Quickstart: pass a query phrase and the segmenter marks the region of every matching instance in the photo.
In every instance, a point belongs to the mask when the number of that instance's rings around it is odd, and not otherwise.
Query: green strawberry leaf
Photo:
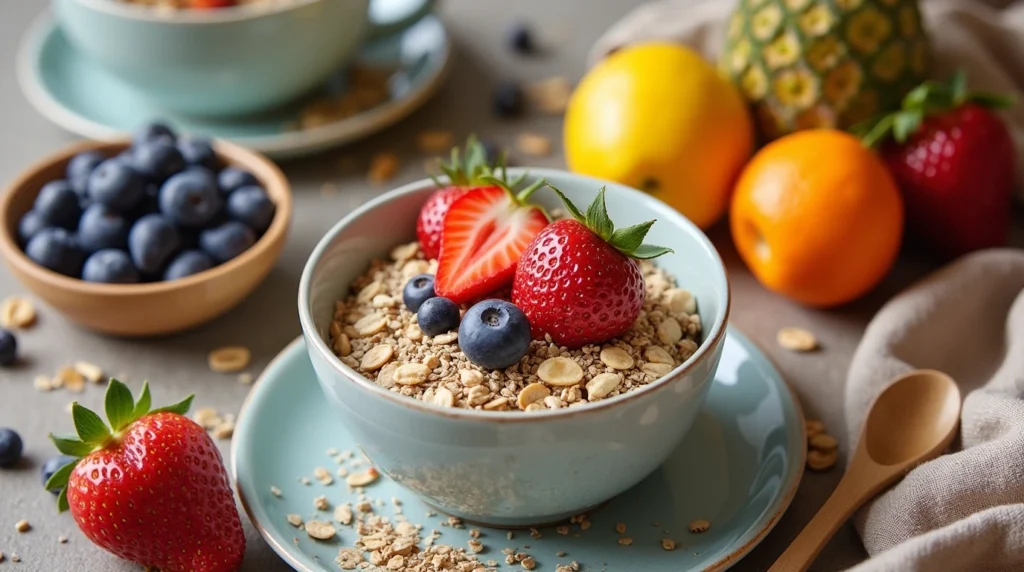
[[[977,92],[968,96],[968,101],[991,109],[1004,109],[1012,107],[1016,104],[1016,99],[1013,95],[1008,95],[984,92]]]
[[[609,242],[617,249],[631,256],[642,244],[645,237],[650,229],[656,221],[651,220],[640,224],[621,229],[615,230]]]
[[[132,418],[136,420],[140,418],[147,413],[148,413],[151,406],[151,394],[148,385],[148,381],[144,381],[141,393],[134,407],[132,414]]]
[[[75,457],[84,457],[93,451],[95,447],[80,440],[75,436],[61,436],[50,434],[49,437],[59,452],[63,454]]]
[[[670,253],[675,253],[672,249],[665,247],[643,244],[636,249],[631,255],[633,258],[645,260],[647,259],[651,259]]]
[[[107,417],[109,423],[114,432],[118,432],[131,422],[135,420],[132,416],[134,411],[134,399],[128,387],[117,379],[111,378],[109,382],[105,398],[105,410]]]
[[[605,241],[609,241],[614,231],[614,225],[608,216],[606,205],[605,196],[606,189],[603,186],[589,207],[586,216],[586,224],[591,230]]]
[[[101,446],[109,440],[111,436],[110,430],[96,413],[80,405],[76,402],[72,402],[72,414],[74,425],[79,437],[84,443],[96,446]]]
[[[905,142],[909,136],[917,131],[923,120],[923,112],[919,111],[903,111],[893,115],[893,121],[892,128],[893,136],[897,142]]]
[[[66,464],[53,473],[43,486],[47,490],[51,490],[59,488],[64,489],[68,483],[71,473],[80,461],[80,458]]]
[[[541,178],[531,184],[514,196],[516,200],[520,205],[525,205],[532,194],[537,190],[547,184],[545,179]],[[516,179],[521,181],[523,177],[522,176]]]
[[[156,409],[150,412],[152,413],[161,413],[165,412],[174,413],[180,415],[184,415],[189,409],[194,398],[194,395],[190,395],[182,401],[172,405]]]
[[[953,106],[958,106],[965,102],[968,96],[967,85],[967,77],[966,72],[962,69],[958,69],[953,75],[949,82],[949,88]]]
[[[564,205],[574,219],[582,223],[586,224],[586,217],[558,188],[548,185],[558,196],[562,201]]]
[[[69,504],[67,496],[67,487],[60,489],[58,497],[58,512],[61,513],[69,510]]]

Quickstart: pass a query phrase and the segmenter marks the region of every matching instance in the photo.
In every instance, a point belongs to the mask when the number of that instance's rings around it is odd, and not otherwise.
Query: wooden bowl
[[[31,207],[41,187],[50,180],[63,179],[67,162],[79,152],[96,149],[111,157],[130,147],[129,139],[111,142],[81,142],[47,157],[29,168],[9,185],[0,200],[0,252],[15,276],[36,296],[77,324],[101,333],[129,337],[144,337],[175,333],[197,326],[223,314],[238,304],[256,288],[273,267],[283,248],[292,213],[292,197],[287,179],[276,165],[265,157],[236,145],[219,141],[214,143],[215,150],[223,162],[249,171],[259,180],[276,206],[275,216],[269,228],[250,249],[230,261],[203,272],[173,281],[132,284],[112,284],[94,283],[62,275],[38,265],[26,256],[17,240],[18,221]]]

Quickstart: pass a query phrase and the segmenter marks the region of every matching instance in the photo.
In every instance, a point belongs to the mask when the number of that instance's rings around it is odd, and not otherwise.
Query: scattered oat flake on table
[[[329,510],[329,503],[325,495],[321,495],[314,498],[314,506],[317,510],[324,511]]]
[[[301,516],[297,514],[289,514],[285,516],[287,520],[292,526],[298,527],[303,524],[303,520]]]
[[[368,178],[371,183],[378,184],[384,183],[392,179],[397,173],[400,167],[400,162],[397,156],[392,153],[378,153],[372,157],[368,173]]]
[[[528,84],[525,91],[532,104],[545,113],[559,115],[564,113],[572,93],[572,87],[568,79],[562,76],[555,76],[546,79]]]
[[[675,550],[676,544],[674,540],[667,538],[663,538],[661,541],[661,545],[664,550],[669,551]]]
[[[627,546],[632,545],[633,541],[634,540],[630,537],[620,537],[617,542],[621,545]]]
[[[17,553],[12,553],[11,558],[12,562],[16,563],[20,563],[21,559]]]
[[[22,533],[29,531],[31,529],[31,525],[28,521],[23,519],[16,522],[15,524],[15,528],[17,532]]]
[[[99,365],[84,361],[78,361],[73,364],[73,368],[83,377],[87,380],[93,383],[100,383],[103,379],[103,370]]]
[[[786,327],[779,330],[777,334],[777,341],[780,346],[791,351],[802,352],[812,351],[818,348],[818,342],[814,335],[809,331],[805,329],[796,327]]]
[[[51,382],[50,378],[44,375],[37,375],[34,379],[33,384],[36,389],[40,391],[50,391],[54,388]]]
[[[707,531],[710,527],[710,522],[704,519],[698,519],[692,520],[689,524],[689,528],[690,532],[695,533],[701,533]]]
[[[72,366],[63,366],[58,370],[54,380],[50,383],[56,387],[63,387],[71,391],[81,393],[84,389],[85,378]]]
[[[453,146],[454,136],[452,131],[437,129],[420,132],[417,136],[417,146],[420,151],[427,153],[441,153],[446,152]]]
[[[213,428],[212,433],[213,436],[218,439],[224,440],[232,438],[235,427],[234,421],[225,420]]]
[[[238,375],[237,380],[240,384],[246,385],[250,385],[253,383],[254,379],[252,374],[243,372]]]
[[[352,487],[358,487],[365,486],[374,482],[378,479],[379,475],[378,471],[375,468],[371,467],[365,471],[358,473],[354,473],[348,476],[346,479],[347,484]]]
[[[251,358],[251,353],[249,349],[243,346],[226,346],[211,351],[208,356],[208,362],[210,369],[218,373],[230,373],[239,372],[249,365]]]
[[[326,522],[314,520],[310,520],[305,523],[305,530],[310,537],[319,540],[328,540],[332,538],[336,535],[336,528],[331,524]]]
[[[517,149],[521,152],[529,156],[538,157],[542,157],[550,155],[552,151],[552,143],[549,138],[536,133],[526,132],[519,135],[516,140]]]
[[[338,193],[338,189],[337,186],[330,182],[326,182],[321,185],[320,192],[324,198],[328,198],[332,197]]]
[[[66,544],[68,542],[68,538],[64,536],[59,536],[58,539],[58,543],[62,544]]]
[[[0,323],[4,328],[13,329],[19,329],[26,328],[34,324],[36,320],[36,313],[34,305],[30,299],[19,296],[9,296],[0,303]]]
[[[211,430],[221,424],[223,420],[214,408],[199,408],[193,414],[193,421],[194,421],[205,429]]]
[[[276,497],[281,498],[282,496],[282,492],[279,488],[275,486],[271,486],[270,489],[271,494],[272,494]]]
[[[314,476],[321,484],[325,485],[331,485],[333,482],[333,478],[330,472],[326,468],[320,467],[314,468]]]

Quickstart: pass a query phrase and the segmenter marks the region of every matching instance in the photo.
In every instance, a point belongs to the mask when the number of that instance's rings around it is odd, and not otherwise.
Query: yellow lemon
[[[576,88],[567,107],[564,128],[564,146],[569,169],[579,173],[615,181],[647,192],[673,206],[700,227],[706,228],[716,222],[726,211],[732,187],[738,174],[751,154],[753,139],[752,122],[742,97],[732,85],[719,76],[715,68],[690,49],[672,44],[643,44],[622,49],[610,55],[591,69]]]

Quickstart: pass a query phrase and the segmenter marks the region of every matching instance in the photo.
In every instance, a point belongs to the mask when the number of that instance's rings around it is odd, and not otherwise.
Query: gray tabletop
[[[0,551],[21,556],[21,565],[5,562],[0,567],[29,571],[81,570],[112,571],[139,569],[92,546],[78,531],[69,515],[57,515],[53,497],[40,489],[39,466],[54,452],[45,434],[72,429],[65,407],[74,397],[92,408],[101,404],[102,390],[91,386],[80,397],[61,391],[42,393],[33,388],[33,378],[77,359],[101,364],[108,374],[123,375],[133,386],[147,378],[154,386],[154,402],[164,402],[193,391],[198,405],[236,412],[249,390],[232,376],[213,374],[206,365],[206,352],[219,345],[240,344],[253,349],[254,361],[249,371],[256,373],[299,333],[294,298],[301,267],[313,246],[328,227],[358,205],[386,189],[369,185],[363,175],[343,174],[337,166],[342,155],[353,156],[364,165],[374,152],[392,151],[407,159],[394,185],[422,178],[422,156],[415,151],[415,134],[429,128],[451,129],[461,138],[473,130],[485,139],[511,145],[516,134],[526,129],[546,133],[558,142],[561,119],[536,115],[516,122],[499,121],[490,114],[489,87],[501,79],[538,79],[558,74],[576,80],[583,72],[584,55],[598,35],[639,0],[518,1],[449,0],[443,3],[442,15],[456,41],[457,59],[451,78],[434,99],[401,124],[351,146],[282,165],[292,183],[295,196],[295,222],[285,252],[271,275],[247,301],[220,319],[191,332],[159,340],[137,341],[105,338],[73,326],[56,313],[42,306],[38,325],[18,338],[26,364],[0,371],[0,426],[16,427],[26,441],[26,460],[17,468],[0,473]],[[726,260],[735,294],[733,322],[761,345],[796,389],[809,417],[823,418],[834,433],[845,443],[840,397],[849,360],[868,319],[885,299],[928,268],[921,261],[904,259],[885,283],[868,297],[848,307],[828,312],[807,310],[765,291],[742,265],[728,239],[728,230],[721,224],[709,233]],[[23,29],[45,6],[45,0],[3,1],[0,16],[0,177],[5,184],[30,163],[75,139],[34,112],[17,88],[13,58]],[[837,469],[823,474],[807,473],[790,508],[766,540],[734,568],[741,571],[765,570],[821,505],[840,477]],[[518,17],[534,22],[556,47],[545,58],[525,60],[508,55],[501,40],[507,23]],[[845,527],[825,549],[812,570],[842,570],[860,561],[865,555],[852,526]],[[824,351],[801,356],[779,349],[773,339],[778,328],[789,325],[805,326],[819,335]],[[248,545],[244,571],[275,571],[288,569],[246,521]],[[0,297],[25,291],[4,268],[0,270]],[[559,152],[530,162],[538,166],[565,167]],[[19,519],[30,520],[33,530],[16,534],[13,524]],[[325,181],[336,185],[338,192],[329,196],[320,192]],[[71,540],[59,545],[60,535]]]

